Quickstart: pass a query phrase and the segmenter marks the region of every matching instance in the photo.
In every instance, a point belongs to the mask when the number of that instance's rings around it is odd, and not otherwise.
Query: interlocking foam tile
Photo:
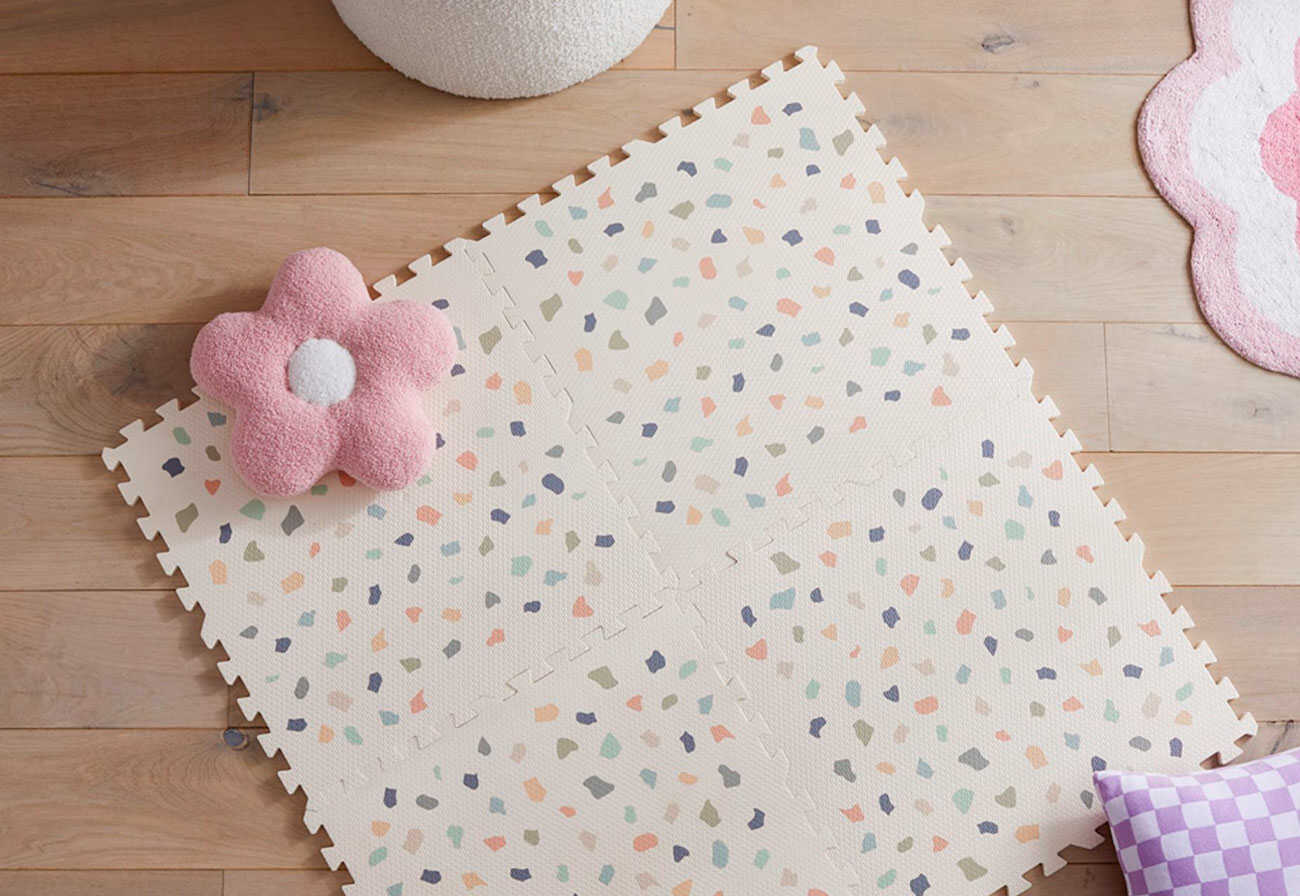
[[[241,678],[250,693],[241,704],[250,718],[260,712],[270,730],[262,740],[269,753],[282,749],[290,764],[285,783],[302,786],[310,801],[444,723],[449,713],[472,714],[475,697],[509,694],[508,679],[537,667],[599,625],[618,624],[616,615],[653,598],[661,579],[589,464],[561,412],[464,259],[453,259],[407,282],[409,296],[444,308],[456,327],[461,349],[447,385],[432,392],[430,411],[441,435],[434,465],[421,483],[397,493],[375,493],[333,474],[307,494],[285,500],[251,495],[226,461],[229,429],[227,411],[209,400],[163,410],[164,422],[146,431],[130,428],[126,444],[107,453],[132,475],[123,492],[142,497],[150,512],[141,527],[166,538],[165,569],[180,568],[188,583],[180,596],[204,609],[203,637],[210,646],[219,641],[231,658],[222,668],[228,679]]]
[[[659,892],[679,894],[723,892],[743,876],[748,892],[844,893],[848,885],[837,868],[826,861],[824,845],[729,691],[711,656],[683,616],[669,604],[613,640],[596,644],[589,652],[407,760],[378,775],[365,790],[325,809],[336,846],[325,853],[331,862],[363,855],[366,863],[349,865],[362,892],[421,892],[420,885],[444,882],[457,891],[497,882],[531,883],[539,892]]]
[[[989,892],[1005,884],[1021,890],[1020,874],[1070,844],[1096,845],[1103,815],[1089,778],[1106,767],[1176,770],[1225,746],[1250,728],[1230,709],[1231,685],[1217,684],[1203,665],[1214,659],[1205,646],[1195,651],[1183,632],[1191,623],[1185,612],[1171,613],[1160,593],[1169,586],[1143,574],[1140,547],[1121,538],[1111,511],[1091,491],[1097,472],[1079,469],[1068,453],[1078,448],[1071,435],[1060,437],[1037,402],[1027,395],[967,421],[910,463],[816,511],[788,536],[697,589],[696,604],[752,694],[748,704],[770,724],[772,742],[789,756],[796,784],[808,790],[864,881],[906,883],[913,893]]]
[[[251,496],[225,461],[227,412],[204,398],[148,429],[134,423],[105,460],[130,472],[122,493],[147,505],[143,531],[166,538],[163,568],[185,572],[182,600],[205,611],[204,639],[231,654],[222,672],[250,690],[240,707],[269,724],[262,745],[287,757],[286,785],[308,791],[308,827],[324,826],[360,892],[572,892],[977,894],[1025,888],[1023,871],[1058,868],[1063,846],[1095,844],[1101,816],[1089,783],[1096,767],[1187,771],[1255,729],[1228,706],[1234,690],[1206,672],[1212,653],[1185,640],[1189,617],[1164,605],[1165,579],[1142,570],[1142,544],[1114,527],[1122,512],[1094,495],[1101,477],[1074,464],[1075,440],[1052,428],[1053,404],[1031,396],[1029,364],[1008,361],[1009,334],[985,324],[988,301],[965,290],[966,265],[944,258],[945,234],[922,223],[923,198],[900,188],[901,166],[880,160],[881,134],[860,124],[861,103],[839,93],[840,71],[803,49],[791,69],[779,64],[695,109],[696,121],[663,123],[661,141],[625,145],[626,159],[556,183],[557,198],[521,202],[522,217],[489,220],[485,239],[451,244],[448,262],[415,261],[409,279],[376,284],[382,298],[431,302],[447,310],[462,343],[454,375],[429,396],[442,439],[429,476],[401,493],[377,494],[333,475],[302,497],[276,501]]]
[[[719,546],[750,543],[806,502],[831,495],[846,481],[868,479],[919,441],[933,437],[1016,378],[1000,338],[981,319],[989,305],[964,289],[965,265],[952,266],[941,253],[946,237],[921,225],[922,196],[905,197],[898,184],[901,167],[881,161],[879,132],[863,130],[856,117],[862,105],[835,89],[836,72],[809,61],[754,90],[744,81],[730,89],[736,101],[708,113],[703,126],[664,125],[668,140],[625,147],[631,158],[578,186],[561,185],[562,196],[513,221],[487,221],[490,235],[475,246],[493,269],[489,279],[514,304],[514,315],[555,369],[556,386],[574,398],[572,423],[593,436],[599,460],[609,463],[616,494],[630,501],[636,519],[662,549],[664,563],[683,578],[716,560]]]

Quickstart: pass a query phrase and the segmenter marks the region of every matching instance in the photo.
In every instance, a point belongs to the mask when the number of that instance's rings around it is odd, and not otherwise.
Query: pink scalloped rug
[[[1197,50],[1159,83],[1144,103],[1138,127],[1140,149],[1148,172],[1160,193],[1195,229],[1191,265],[1199,303],[1208,322],[1234,351],[1259,366],[1300,377],[1300,224],[1297,213],[1300,183],[1300,5],[1292,0],[1190,0]]]

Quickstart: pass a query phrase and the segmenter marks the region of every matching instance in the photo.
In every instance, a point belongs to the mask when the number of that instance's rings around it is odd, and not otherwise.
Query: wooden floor
[[[1188,228],[1155,196],[1137,161],[1133,121],[1145,92],[1191,48],[1184,0],[952,0],[930,5],[881,0],[679,0],[643,47],[615,71],[553,97],[524,102],[474,103],[427,90],[392,73],[344,30],[326,0],[0,0],[0,719],[0,895],[326,896],[347,878],[329,872],[300,822],[303,801],[282,792],[273,760],[223,745],[222,729],[246,726],[198,636],[198,618],[185,614],[96,455],[121,426],[188,388],[187,350],[198,325],[220,311],[256,307],[280,259],[294,249],[326,243],[348,254],[372,282],[453,236],[475,234],[476,223],[805,42],[836,58],[962,254],[1036,368],[1038,389],[1052,394],[1147,543],[1150,568],[1162,567],[1217,654],[1262,728],[1250,756],[1300,744],[1300,500],[1300,381],[1262,372],[1231,354],[1201,322],[1187,277]],[[1119,896],[1122,885],[1109,847],[1085,854],[1031,893]]]

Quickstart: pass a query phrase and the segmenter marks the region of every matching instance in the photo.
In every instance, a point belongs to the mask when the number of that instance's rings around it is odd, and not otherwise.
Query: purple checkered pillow
[[[1283,896],[1300,893],[1300,752],[1300,748],[1252,762],[1184,776],[1104,771],[1094,777],[1131,896]]]

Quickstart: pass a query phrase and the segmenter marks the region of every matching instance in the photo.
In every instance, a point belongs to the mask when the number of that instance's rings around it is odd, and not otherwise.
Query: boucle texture
[[[604,71],[631,53],[644,39],[666,10],[669,0],[333,0],[344,22],[368,48],[405,75],[446,92],[477,98],[505,98],[535,96],[555,92]]]
[[[251,488],[263,494],[287,496],[304,492],[328,472],[337,468],[370,487],[391,491],[409,484],[426,469],[435,447],[436,434],[424,411],[421,394],[449,370],[456,343],[450,322],[435,308],[406,302],[371,302],[360,272],[340,253],[320,247],[291,255],[280,268],[262,307],[258,311],[221,314],[202,328],[194,344],[190,369],[200,390],[235,409],[231,453],[236,468]],[[346,356],[353,366],[351,384],[320,369],[290,381],[290,361],[300,348],[308,347],[308,355],[330,341],[323,354],[337,363]],[[320,386],[322,403],[303,393]]]

